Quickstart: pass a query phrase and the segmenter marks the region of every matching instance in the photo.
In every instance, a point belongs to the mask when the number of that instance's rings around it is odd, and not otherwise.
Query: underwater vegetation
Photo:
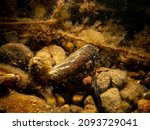
[[[60,113],[69,112],[73,113],[118,112],[150,112],[150,22],[150,13],[149,0],[62,0],[6,0],[2,0],[0,3],[0,86],[0,112],[18,112],[22,113],[27,112],[56,112]]]

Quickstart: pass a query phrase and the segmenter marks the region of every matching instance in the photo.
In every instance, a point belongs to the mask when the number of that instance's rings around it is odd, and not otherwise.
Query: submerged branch
[[[89,43],[93,44],[102,49],[108,49],[119,52],[119,53],[123,53],[125,55],[130,57],[128,58],[131,58],[145,62],[147,63],[145,64],[150,64],[150,54],[148,53],[143,53],[136,51],[134,51],[128,48],[120,47],[111,46],[106,44],[101,44],[101,43],[99,44],[95,43],[91,43],[91,41],[88,41],[88,40],[70,33],[62,31],[63,30],[58,30],[58,33],[64,36],[66,36],[72,39],[78,40],[83,42],[85,43]]]

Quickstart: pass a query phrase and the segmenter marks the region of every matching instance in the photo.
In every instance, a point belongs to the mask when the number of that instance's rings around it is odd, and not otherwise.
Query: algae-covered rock
[[[0,47],[0,63],[2,63],[10,65],[21,68],[21,69],[26,70],[28,69],[28,64],[30,60],[33,56],[33,54],[31,50],[26,46],[20,43],[9,43]]]
[[[120,96],[119,91],[117,88],[111,88],[109,89],[100,95],[102,104],[102,106],[105,110],[107,112],[123,112],[122,107],[121,109],[121,105],[122,101]]]
[[[8,95],[0,98],[0,108],[1,108],[7,112],[9,113],[13,112],[18,113],[34,113],[41,112],[39,113],[44,112],[50,112],[50,106],[43,100],[35,96],[27,95],[19,93],[12,91],[14,92],[12,92]]]
[[[111,78],[107,72],[102,72],[98,74],[97,77],[97,84],[101,92],[103,92],[107,90],[110,85],[111,81]]]
[[[117,69],[112,69],[108,71],[108,73],[112,80],[112,83],[119,87],[122,87],[126,81],[127,79],[127,73],[128,72]]]
[[[146,88],[145,87],[141,85],[137,82],[134,80],[128,80],[127,84],[120,92],[121,97],[126,100],[136,104],[139,99],[141,98],[144,93],[145,91],[146,93]]]
[[[131,112],[131,106],[128,102],[124,101],[122,101],[121,106],[122,110],[127,113],[127,112]]]

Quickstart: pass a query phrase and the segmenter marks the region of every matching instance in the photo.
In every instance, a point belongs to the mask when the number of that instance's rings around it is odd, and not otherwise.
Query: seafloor
[[[150,21],[150,0],[61,0],[1,0],[0,3],[0,112],[13,113],[13,112],[22,113],[44,113],[48,112],[73,113],[119,113],[146,113],[150,112]]]

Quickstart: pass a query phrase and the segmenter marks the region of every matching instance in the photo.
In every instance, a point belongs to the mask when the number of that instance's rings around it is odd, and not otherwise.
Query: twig
[[[46,24],[51,25],[55,23],[56,23],[57,20],[55,19],[49,19],[51,20],[44,21],[44,20],[30,21],[21,21],[17,22],[19,21],[13,22],[6,22],[8,21],[4,22],[5,21],[1,22],[0,21],[0,25],[19,25],[32,24]]]
[[[147,54],[148,53],[144,54],[139,53],[141,52],[131,50],[127,48],[120,47],[110,46],[106,44],[101,44],[91,43],[91,41],[89,41],[86,39],[80,37],[73,34],[71,34],[67,32],[61,31],[63,30],[58,30],[58,33],[64,36],[66,36],[72,39],[78,40],[83,42],[86,43],[90,43],[95,45],[100,48],[105,49],[110,49],[114,51],[121,52],[125,54],[131,56],[139,58],[136,60],[140,60],[144,61],[142,60],[150,61],[150,54],[149,53]]]

